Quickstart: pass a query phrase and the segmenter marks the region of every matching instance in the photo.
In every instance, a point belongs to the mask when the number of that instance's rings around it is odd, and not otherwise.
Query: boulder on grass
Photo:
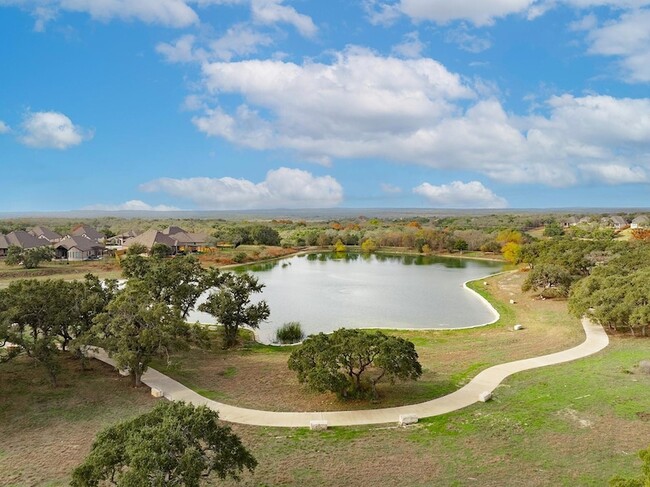
[[[479,401],[483,402],[487,402],[492,399],[492,393],[487,391],[486,391],[479,394]]]
[[[400,426],[404,426],[417,423],[419,418],[415,415],[411,414],[405,414],[403,415],[399,415],[399,424]]]
[[[638,368],[641,373],[650,375],[650,361],[648,360],[644,360],[639,363]]]
[[[320,431],[327,430],[328,424],[326,420],[311,420],[310,423],[310,430],[315,431]]]

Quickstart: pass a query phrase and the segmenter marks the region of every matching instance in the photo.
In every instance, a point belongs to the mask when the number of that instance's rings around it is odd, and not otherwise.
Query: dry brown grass
[[[78,465],[89,451],[96,433],[106,426],[149,410],[156,401],[150,396],[148,388],[132,389],[128,378],[122,378],[109,366],[93,361],[92,370],[81,372],[78,362],[69,358],[61,358],[62,369],[59,388],[51,388],[42,369],[36,366],[26,357],[20,357],[11,362],[0,365],[0,452],[0,485],[5,486],[67,485],[67,479],[74,467]]]
[[[101,278],[118,278],[121,274],[121,270],[118,262],[114,259],[110,258],[97,261],[71,262],[52,262],[42,263],[37,269],[26,269],[21,266],[7,266],[0,259],[0,283],[6,284],[14,280],[21,279],[29,279],[33,278],[40,279],[54,278],[67,279],[80,279],[86,274],[91,273],[96,275]]]

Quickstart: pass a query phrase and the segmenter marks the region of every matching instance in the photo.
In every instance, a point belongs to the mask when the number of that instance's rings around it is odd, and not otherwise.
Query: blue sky
[[[328,0],[0,0],[0,208],[5,211],[224,209],[352,207],[508,208],[650,206],[650,0]]]

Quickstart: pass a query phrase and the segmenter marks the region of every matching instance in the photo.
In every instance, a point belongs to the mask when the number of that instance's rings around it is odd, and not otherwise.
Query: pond
[[[276,328],[287,322],[299,321],[307,335],[320,332],[329,332],[342,327],[355,328],[413,328],[424,329],[461,328],[482,325],[496,320],[496,312],[479,296],[462,285],[467,281],[477,279],[501,271],[503,266],[500,262],[428,256],[411,256],[407,255],[314,253],[240,268],[256,275],[266,286],[259,298],[267,301],[271,311],[269,320],[261,325],[257,332],[258,340],[267,343],[274,341]],[[188,321],[214,322],[214,318],[204,313],[192,312]]]

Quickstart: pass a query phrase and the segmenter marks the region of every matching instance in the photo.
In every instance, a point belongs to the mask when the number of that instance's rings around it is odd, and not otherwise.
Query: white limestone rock
[[[151,395],[156,398],[160,398],[164,397],[164,395],[163,391],[157,388],[152,387],[151,390]]]
[[[492,393],[487,391],[486,391],[479,394],[479,401],[484,402],[484,403],[487,402],[492,399]]]
[[[641,360],[638,366],[639,372],[643,373],[644,374],[650,374],[650,361],[646,360]]]
[[[523,325],[519,324],[515,324],[517,325],[514,325],[514,329],[515,331],[519,331],[524,329]]]
[[[328,426],[328,424],[326,420],[311,420],[310,423],[310,430],[315,431],[322,431],[327,430]]]
[[[406,414],[402,415],[399,415],[399,424],[400,426],[404,426],[413,424],[417,423],[419,419],[417,415],[411,414]]]

